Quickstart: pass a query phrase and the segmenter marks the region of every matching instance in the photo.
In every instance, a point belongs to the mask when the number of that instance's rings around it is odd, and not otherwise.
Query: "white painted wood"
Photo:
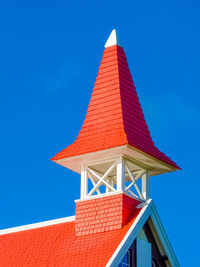
[[[81,190],[80,198],[83,199],[84,197],[84,187],[85,179],[84,181],[85,173],[85,168],[86,167],[82,166],[81,175],[81,188],[80,192]]]
[[[152,200],[149,200],[141,210],[138,215],[136,219],[133,223],[123,239],[115,251],[110,259],[106,265],[106,267],[114,267],[118,266],[121,261],[128,250],[132,244],[134,240],[137,236],[139,232],[150,215],[150,211],[152,203]]]
[[[113,178],[115,177],[111,178],[110,183],[113,188],[114,188],[116,181],[115,183],[115,178]]]
[[[88,194],[88,180],[87,173],[87,169],[85,165],[82,166],[81,177],[81,199],[86,198],[87,194]]]
[[[93,167],[100,164],[109,163],[111,164],[116,161],[119,157],[120,156],[117,156],[108,158],[107,157],[104,159],[100,159],[102,160],[98,159],[94,160],[90,163],[89,161],[88,166]],[[94,153],[96,153],[95,151]]]
[[[141,210],[138,215],[136,219],[133,223],[125,236],[119,245],[106,265],[106,267],[116,267],[122,259],[132,244],[134,239],[135,239],[145,223],[150,216],[151,216],[154,225],[161,241],[169,260],[172,267],[180,267],[178,261],[164,229],[161,222],[154,204],[152,200],[150,199],[143,204],[145,205]]]
[[[106,194],[117,191],[127,192],[131,195],[138,199],[145,200],[149,198],[148,192],[148,177],[146,173],[146,170],[142,169],[134,171],[135,170],[130,169],[128,162],[131,164],[131,161],[121,156],[114,160],[111,165],[107,159],[104,166],[102,161],[100,165],[96,164],[91,167],[90,165],[82,165],[81,180],[81,199],[90,198],[96,191],[99,195],[107,193]],[[142,178],[143,180],[143,191],[137,186],[137,181]],[[88,179],[90,179],[93,187],[88,194]],[[103,184],[106,189],[104,193],[100,188]],[[130,189],[133,185],[135,188],[137,193],[135,193]],[[127,187],[125,182],[129,182],[132,181]],[[99,170],[99,166],[101,166],[101,173]],[[108,167],[107,171],[105,167]],[[116,189],[114,188],[116,183]],[[133,168],[133,165],[130,167]],[[108,168],[109,164],[110,167]]]
[[[15,227],[10,228],[6,229],[0,230],[0,235],[8,234],[17,232],[22,231],[33,229],[34,229],[47,226],[53,225],[66,222],[70,222],[75,220],[75,216],[70,216],[68,217],[67,217],[51,220],[37,223],[31,224]]]
[[[150,176],[152,176],[160,174],[174,171],[178,170],[178,169],[149,155],[129,145],[124,145],[118,147],[112,148],[80,155],[75,156],[61,159],[54,161],[57,163],[76,172],[80,174],[81,172],[81,166],[84,164],[88,165],[97,162],[112,159],[110,158],[115,158],[122,154],[131,159],[131,161],[135,163],[135,165],[144,169],[148,169],[150,173]]]
[[[173,249],[171,245],[160,218],[156,208],[153,202],[152,203],[151,214],[151,218],[154,226],[156,230],[162,245],[164,249],[172,267],[180,267],[180,266],[177,259]]]
[[[133,163],[140,168],[144,169],[148,169],[149,171],[150,176],[152,176],[160,174],[174,171],[178,170],[178,169],[153,157],[129,145],[123,145],[123,146],[112,148],[107,149],[100,151],[93,152],[76,156],[55,160],[55,162],[80,174],[81,174],[81,168],[82,164],[89,165],[95,164],[99,162],[104,162],[105,160],[109,160],[113,159],[113,160],[121,155],[128,157],[131,161]]]
[[[124,191],[125,189],[125,165],[123,157],[120,157],[119,161],[118,159],[117,168],[117,191]]]
[[[143,239],[137,238],[136,242],[137,246],[136,252],[137,250],[137,266],[142,267],[152,267],[152,261],[151,244]]]
[[[120,192],[114,191],[116,192],[111,192],[98,195],[93,195],[89,197],[86,199],[79,199],[75,200],[75,203],[84,202],[82,201],[87,201],[89,199],[96,199],[105,197],[113,195],[116,195],[124,192]],[[136,199],[134,197],[131,198]]]
[[[137,179],[142,176],[140,175],[144,173],[144,170],[143,170],[139,173],[137,175],[136,178],[134,176],[131,171],[126,161],[125,167],[128,172],[130,179],[131,177],[132,183],[124,190],[128,190],[130,193],[130,187],[134,185],[135,188],[137,192],[141,199],[145,199],[144,198],[139,189],[139,188],[136,183],[136,179],[137,177]]]
[[[96,185],[96,183],[95,183],[93,178],[90,172],[88,172],[88,176],[90,179],[93,185],[94,188]],[[101,194],[100,190],[97,188],[96,191],[98,194]]]
[[[140,170],[135,177],[136,182],[139,178],[140,180],[143,175],[144,173],[145,175],[146,170]]]
[[[149,183],[149,175],[147,171],[146,171],[144,175],[143,173],[142,180],[142,194],[144,199],[147,200],[149,199],[150,188]]]
[[[115,45],[121,46],[119,41],[118,38],[117,33],[116,35],[116,31],[117,30],[113,29],[105,45],[105,48]]]
[[[93,170],[88,167],[87,166],[87,170],[91,173],[98,179],[100,180],[97,183],[92,189],[87,196],[89,197],[90,196],[103,184],[107,186],[112,191],[116,191],[109,183],[105,181],[105,180],[109,174],[115,167],[117,163],[117,161],[113,163],[102,177],[99,175]]]
[[[106,187],[106,193],[112,192],[111,191],[111,190],[107,185]],[[111,177],[107,179],[107,182],[113,187],[115,187],[111,185],[111,181],[112,181]]]
[[[130,183],[128,187],[125,187],[125,191],[128,191],[134,184],[134,182]]]

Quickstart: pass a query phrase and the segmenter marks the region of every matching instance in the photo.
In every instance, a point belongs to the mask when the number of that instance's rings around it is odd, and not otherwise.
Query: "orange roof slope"
[[[82,266],[87,267],[104,267],[108,262],[139,213],[140,209],[133,211],[133,219],[121,229],[99,233],[81,236],[75,236],[75,222],[69,222],[23,231],[0,236],[0,267],[14,267],[18,266],[23,267],[33,267],[35,266],[40,267],[51,266],[74,267],[78,267]]]
[[[69,157],[111,148],[128,144],[162,161],[171,165],[176,168],[179,168],[173,161],[155,147],[149,132],[137,94],[128,65],[126,57],[123,48],[117,45],[113,45],[105,49],[95,84],[90,102],[85,120],[81,130],[77,138],[74,143],[63,150],[51,159],[56,160]]]

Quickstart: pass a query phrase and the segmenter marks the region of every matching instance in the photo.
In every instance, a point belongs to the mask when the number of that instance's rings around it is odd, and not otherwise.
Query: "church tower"
[[[124,50],[118,40],[115,29],[113,30],[105,45],[105,49],[99,69],[91,98],[85,119],[81,130],[74,143],[70,145],[52,158],[53,161],[80,174],[81,182],[80,199],[76,201],[76,217],[75,221],[76,229],[76,236],[85,235],[99,232],[103,232],[122,228],[133,216],[137,216],[137,211],[136,207],[143,207],[150,197],[150,185],[151,176],[157,175],[181,169],[175,163],[155,146],[146,123],[129,68]]]
[[[76,206],[75,216],[71,216],[7,229],[0,230],[0,266],[13,267],[63,266],[76,267],[163,267],[180,267],[177,259],[161,221],[153,201],[150,197],[150,182],[152,176],[174,171],[181,169],[175,163],[155,146],[150,135],[131,75],[123,48],[119,42],[114,29],[105,45],[105,49],[100,66],[87,112],[82,128],[75,142],[53,157],[53,161],[80,174],[81,184],[80,199],[75,200]]]

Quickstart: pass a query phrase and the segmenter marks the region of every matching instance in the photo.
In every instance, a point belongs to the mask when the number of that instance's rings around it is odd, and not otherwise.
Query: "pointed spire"
[[[144,116],[137,94],[136,90],[129,68],[123,48],[119,46],[119,42],[116,35],[116,30],[113,30],[105,45],[105,49],[94,87],[92,95],[83,126],[77,138],[73,143],[59,153],[52,159],[58,163],[74,170],[74,167],[66,162],[64,162],[66,158],[72,158],[72,162],[74,156],[81,156],[85,157],[86,154],[122,146],[126,146],[139,151],[148,158],[145,162],[149,162],[149,157],[156,159],[163,163],[167,164],[173,168],[180,169],[176,164],[156,147],[153,142],[147,125]],[[81,166],[76,159],[76,162],[71,164],[79,164],[78,168]],[[155,164],[151,161],[151,168]],[[154,167],[160,170],[157,166]]]
[[[116,33],[116,29],[113,29],[105,45],[105,48],[115,45],[121,46],[119,40],[119,39]]]

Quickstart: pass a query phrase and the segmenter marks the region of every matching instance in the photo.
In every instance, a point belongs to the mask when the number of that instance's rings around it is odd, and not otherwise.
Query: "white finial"
[[[121,46],[118,39],[116,32],[116,31],[117,30],[113,29],[105,45],[105,48],[115,45]]]

